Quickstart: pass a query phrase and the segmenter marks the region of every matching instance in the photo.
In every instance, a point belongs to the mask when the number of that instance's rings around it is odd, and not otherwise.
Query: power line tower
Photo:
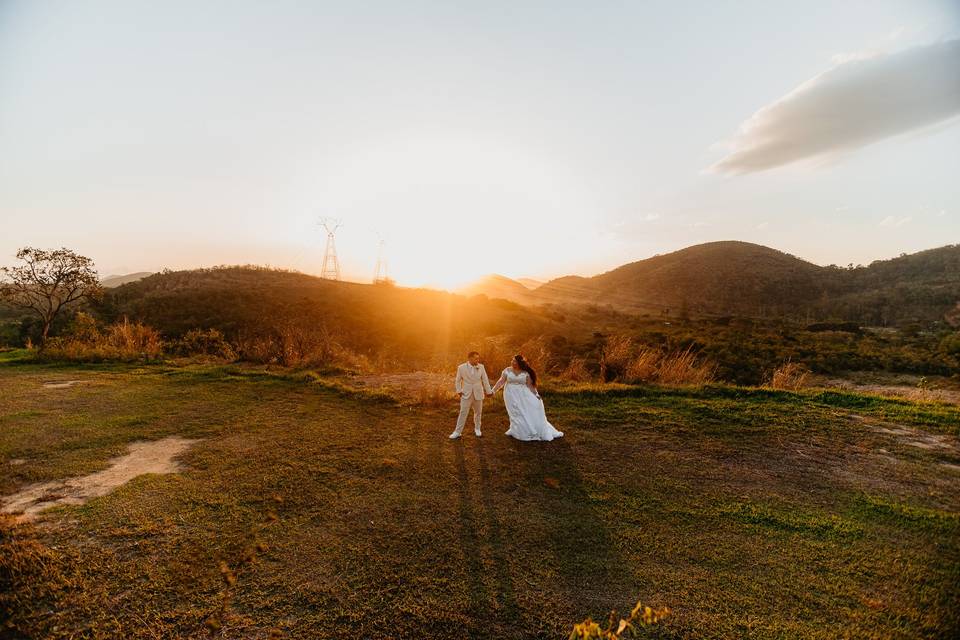
[[[327,231],[327,237],[321,273],[321,278],[326,279],[339,281],[341,277],[340,267],[335,245],[335,232],[342,224],[340,220],[328,217],[322,217],[318,223]]]
[[[377,234],[379,239],[378,244],[378,250],[376,266],[373,281],[374,284],[390,283],[390,278],[388,277],[387,262],[384,256],[384,251],[385,241],[381,235]]]

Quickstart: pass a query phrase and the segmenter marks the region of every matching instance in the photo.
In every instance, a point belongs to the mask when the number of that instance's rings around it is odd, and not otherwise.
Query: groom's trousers
[[[480,430],[481,424],[483,399],[476,399],[473,393],[468,394],[464,393],[460,402],[460,410],[456,425],[455,432],[458,435],[462,434],[469,413],[472,407],[474,416],[474,426],[476,431]]]

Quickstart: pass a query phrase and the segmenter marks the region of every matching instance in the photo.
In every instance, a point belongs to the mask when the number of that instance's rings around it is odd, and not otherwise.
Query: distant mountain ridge
[[[522,284],[529,289],[534,289],[538,288],[545,283],[542,281],[531,278],[518,278],[516,281]]]
[[[594,277],[566,276],[552,280],[533,290],[502,276],[490,276],[466,289],[472,294],[480,293],[524,304],[606,304],[628,312],[671,316],[691,314],[779,317],[810,320],[837,319],[877,325],[955,321],[960,300],[960,245],[950,245],[851,269],[813,264],[790,254],[757,244],[737,241],[722,241],[702,244],[630,263]]]
[[[129,274],[105,276],[101,279],[100,283],[103,288],[114,288],[129,283],[138,281],[150,276],[153,275],[153,272],[138,272]]]

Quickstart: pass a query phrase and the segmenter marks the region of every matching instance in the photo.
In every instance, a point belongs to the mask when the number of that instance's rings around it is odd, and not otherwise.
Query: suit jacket
[[[463,393],[466,398],[471,395],[476,399],[483,399],[485,393],[492,393],[492,389],[486,372],[483,364],[478,364],[476,370],[467,362],[460,364],[457,370],[455,385],[457,393]]]

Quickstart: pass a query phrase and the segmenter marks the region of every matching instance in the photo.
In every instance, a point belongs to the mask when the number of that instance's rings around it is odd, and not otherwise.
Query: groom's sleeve
[[[460,367],[458,366],[455,381],[455,389],[457,393],[462,393],[462,387],[463,383],[461,375]]]
[[[481,366],[482,380],[486,393],[491,394],[493,393],[485,367]]]

